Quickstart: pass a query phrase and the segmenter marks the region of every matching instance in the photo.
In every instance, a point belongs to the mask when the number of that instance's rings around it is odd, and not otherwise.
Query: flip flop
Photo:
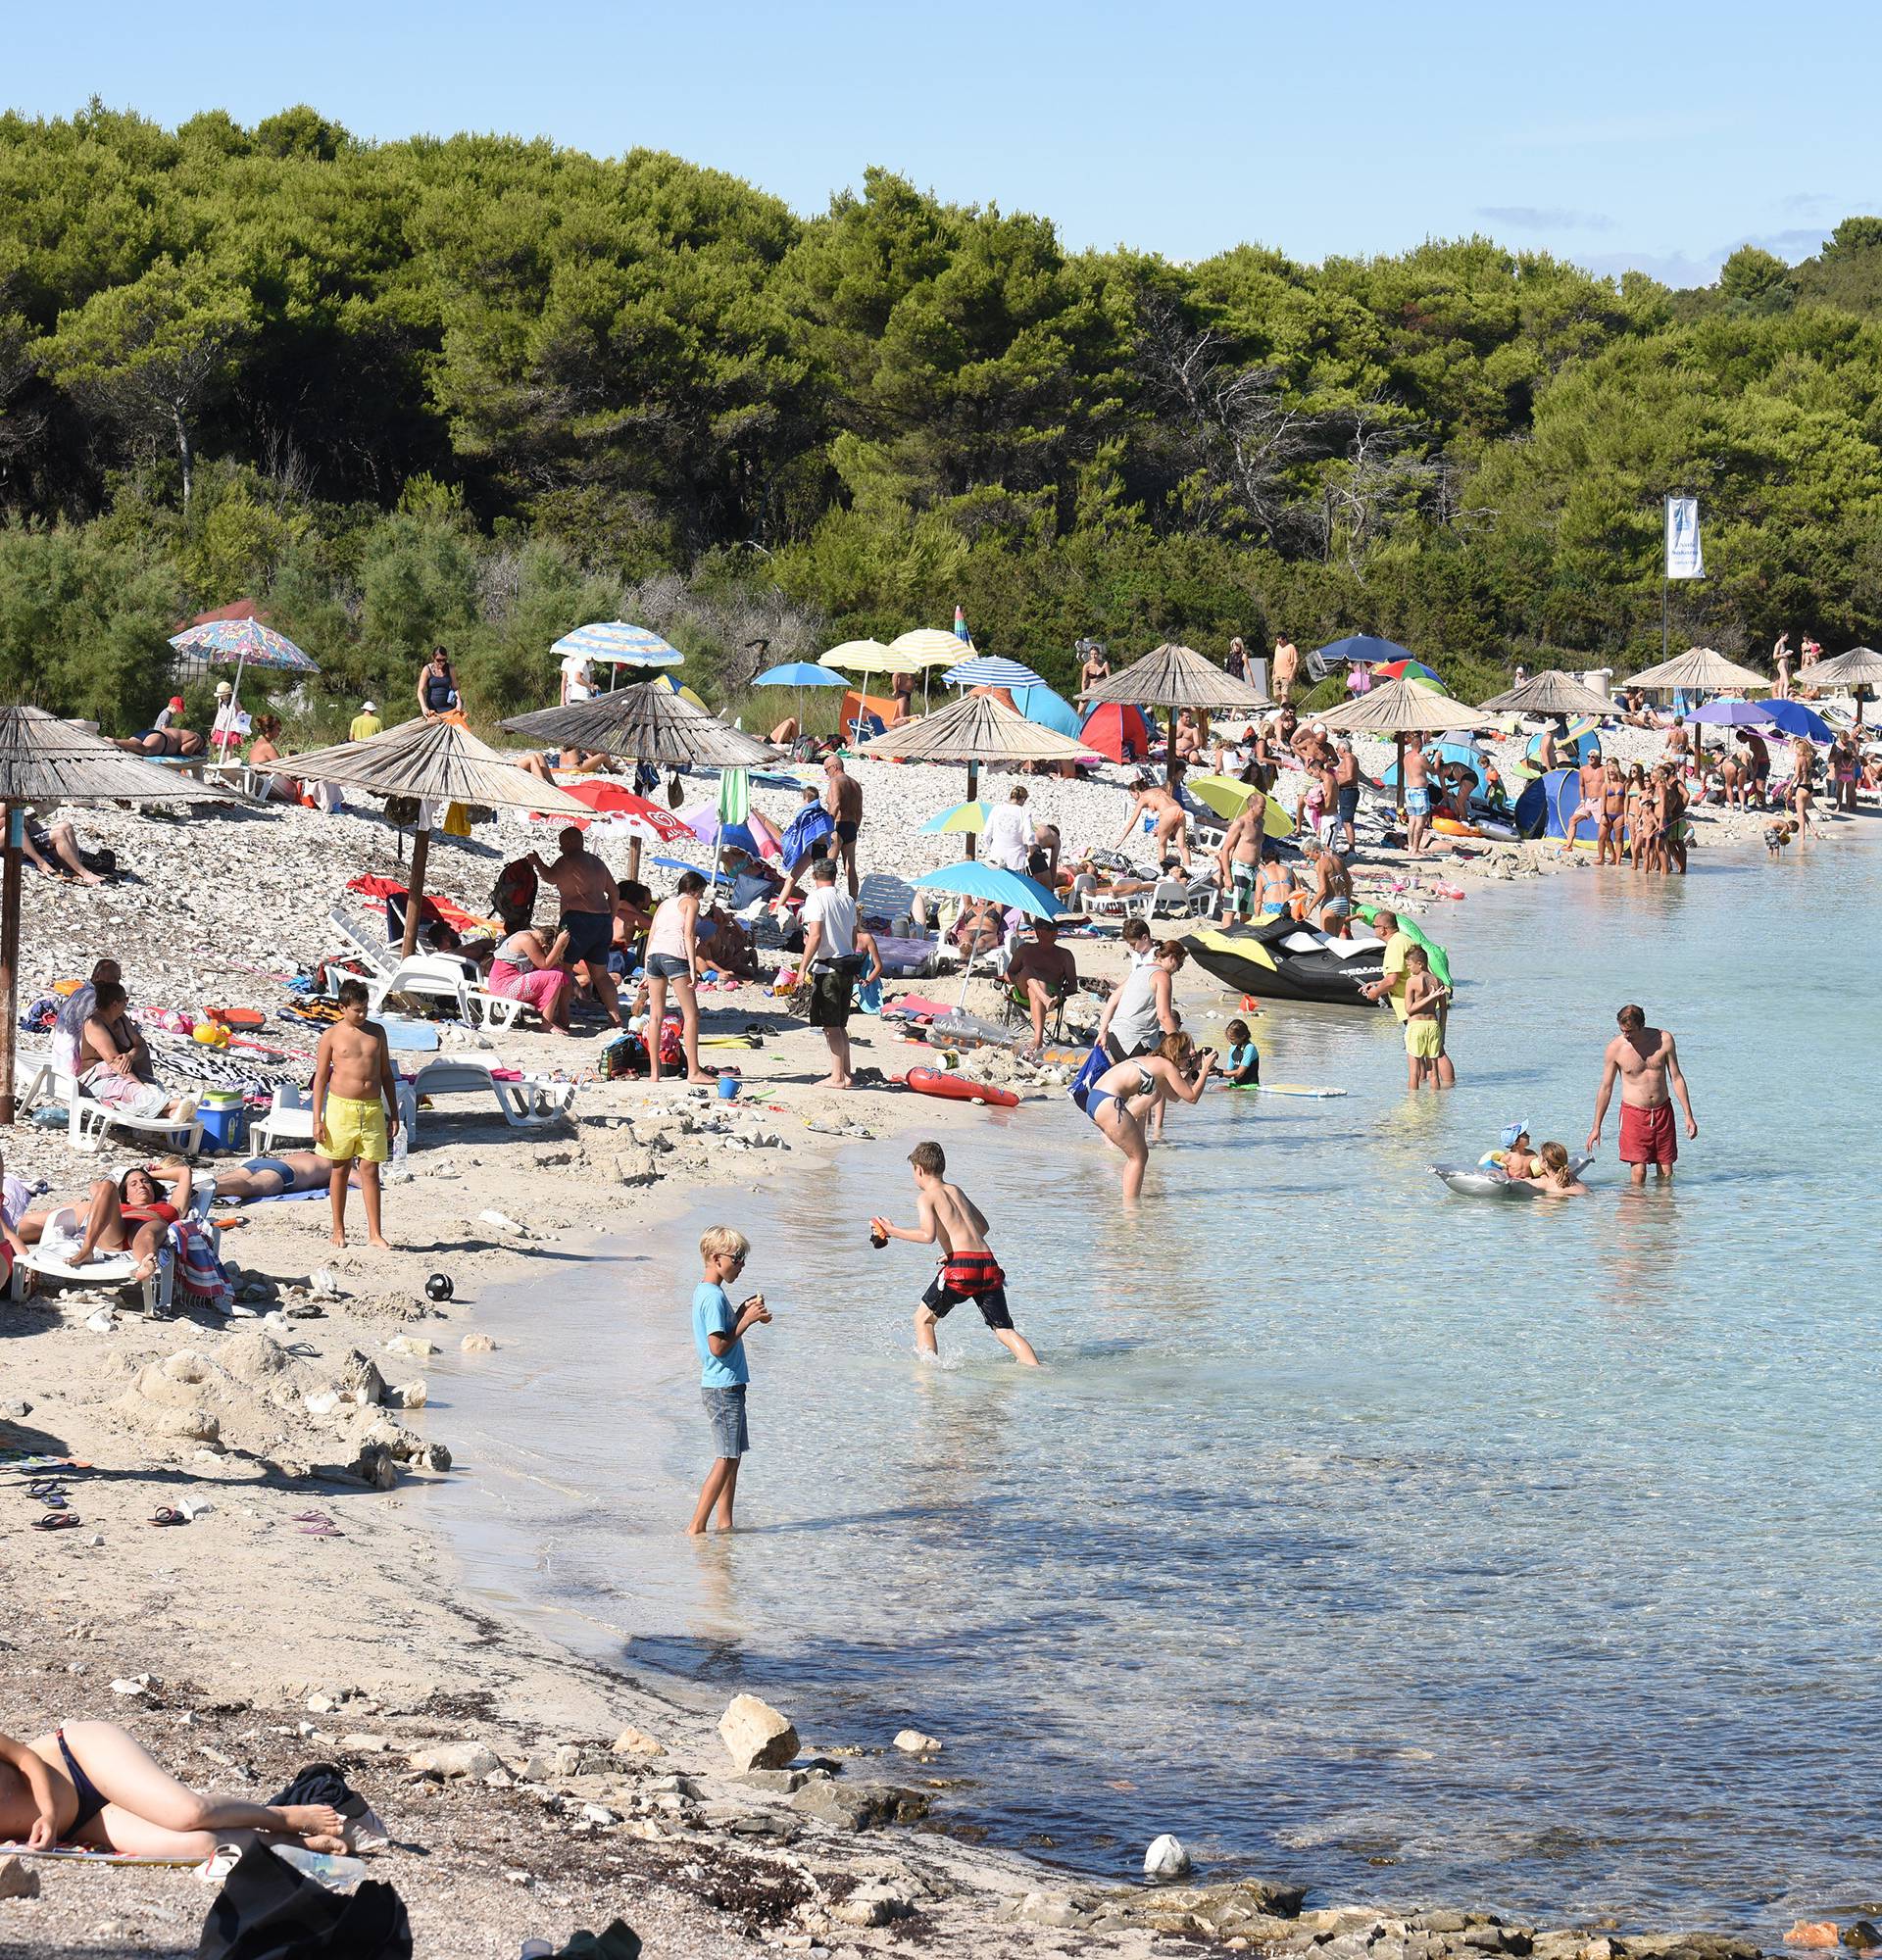
[[[291,1514],[291,1521],[306,1524],[322,1524],[332,1525],[334,1522],[327,1513],[318,1510],[311,1510],[303,1513]]]
[[[37,1498],[67,1495],[64,1481],[54,1478],[33,1479],[26,1487],[28,1495]]]
[[[183,1513],[173,1507],[168,1506],[160,1508],[148,1521],[151,1525],[163,1527],[185,1525],[190,1521]]]
[[[70,1507],[69,1497],[63,1494],[42,1494],[37,1500],[48,1510],[63,1510]]]
[[[301,1534],[322,1538],[341,1538],[346,1535],[329,1524],[322,1523],[301,1526]]]
[[[44,1531],[64,1530],[78,1527],[81,1521],[77,1514],[69,1510],[50,1510],[34,1521],[31,1528]]]

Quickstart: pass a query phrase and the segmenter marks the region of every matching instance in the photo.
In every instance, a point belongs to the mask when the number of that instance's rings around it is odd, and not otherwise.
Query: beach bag
[[[419,799],[407,796],[393,796],[385,799],[384,813],[387,822],[397,828],[412,828],[418,824],[420,813]]]
[[[1091,1090],[1099,1079],[1113,1063],[1101,1046],[1094,1046],[1068,1086],[1067,1093],[1081,1113],[1088,1113],[1088,1101]]]
[[[395,1887],[381,1882],[366,1881],[349,1896],[329,1890],[256,1841],[247,1846],[210,1908],[197,1950],[197,1960],[413,1960],[413,1938],[407,1910]]]
[[[608,1080],[642,1077],[649,1072],[647,1050],[639,1037],[630,1033],[622,1033],[610,1042],[601,1052],[598,1064],[602,1078]]]

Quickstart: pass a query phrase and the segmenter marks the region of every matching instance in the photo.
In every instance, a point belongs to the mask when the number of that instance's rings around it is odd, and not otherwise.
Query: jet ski
[[[1261,998],[1345,1005],[1371,1006],[1362,990],[1382,978],[1384,946],[1368,933],[1342,940],[1288,917],[1218,927],[1206,927],[1185,936],[1182,943],[1200,967],[1232,991]],[[1401,914],[1401,924],[1429,955],[1433,971],[1442,984],[1450,984],[1449,964],[1442,950],[1426,939],[1411,920]],[[1370,906],[1360,908],[1362,916],[1370,915]]]

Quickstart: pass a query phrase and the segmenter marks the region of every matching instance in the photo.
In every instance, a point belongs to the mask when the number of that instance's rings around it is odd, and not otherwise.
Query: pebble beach
[[[387,1252],[329,1247],[323,1201],[248,1206],[223,1237],[239,1298],[235,1314],[152,1321],[82,1294],[11,1304],[0,1448],[76,1459],[77,1530],[13,1534],[16,1615],[0,1659],[17,1735],[88,1714],[122,1719],[190,1782],[263,1794],[303,1760],[338,1760],[390,1825],[393,1846],[372,1862],[407,1897],[421,1953],[514,1956],[523,1940],[624,1917],[653,1953],[947,1951],[989,1955],[1263,1950],[1339,1960],[1459,1960],[1494,1953],[1563,1960],[1751,1960],[1756,1943],[1703,1934],[1503,1923],[1490,1900],[1456,1909],[1318,1904],[1291,1875],[1214,1874],[1152,1888],[1092,1884],[949,1831],[949,1738],[803,1734],[787,1752],[719,1729],[727,1697],[684,1681],[603,1668],[469,1594],[427,1510],[427,1492],[463,1471],[426,1386],[439,1355],[477,1365],[476,1303],[497,1289],[545,1289],[602,1244],[652,1244],[710,1194],[739,1195],[910,1132],[963,1133],[980,1112],[909,1096],[893,1080],[918,1055],[887,1022],[853,1022],[862,1086],[845,1096],[821,1088],[822,1040],[753,983],[702,995],[707,1032],[753,1033],[738,1100],[595,1075],[600,1023],[570,1041],[515,1031],[444,1032],[441,1049],[575,1079],[574,1120],[542,1132],[514,1132],[489,1102],[424,1110],[414,1149],[386,1185]],[[399,876],[403,842],[372,808],[334,814],[228,803],[162,816],[84,808],[56,812],[118,856],[123,881],[87,889],[25,873],[21,1005],[116,954],[136,1008],[253,1007],[268,1015],[267,1055],[235,1056],[268,1080],[306,1081],[316,1033],[279,1018],[292,975],[339,950],[328,912],[383,930],[345,889],[361,873]],[[169,1955],[192,1951],[206,1896],[186,1873],[91,1870],[0,1865],[0,1952]],[[1412,910],[1435,937],[1479,882],[1621,877],[1536,843],[1447,849],[1418,864],[1362,841],[1357,883]],[[959,840],[920,829],[966,794],[965,770],[861,760],[864,872],[902,878],[956,858]],[[506,813],[466,840],[433,839],[428,882],[478,912],[505,858],[553,846],[554,828]],[[1058,823],[1069,851],[1113,847],[1128,804],[1122,768],[1083,781],[1026,777],[1035,820]],[[64,1131],[22,1122],[6,1135],[6,1170],[69,1199],[131,1154],[74,1157]],[[1696,853],[1747,854],[1768,818],[1703,806],[1693,811]],[[1063,1098],[1064,1071],[989,1055],[975,1062],[1028,1104]],[[1659,732],[1620,727],[1603,741],[1624,762],[1659,760]],[[1081,973],[1103,980],[1122,970],[1114,942],[1077,941]],[[148,1530],[149,1513],[185,1495],[201,1508],[182,1531]],[[753,804],[782,829],[796,805],[790,791],[757,788]],[[1360,741],[1362,769],[1378,775],[1392,745]],[[622,874],[628,847],[600,828],[593,839]],[[1191,975],[1183,999],[1221,1004],[1207,976]],[[972,980],[966,1006],[991,1013],[994,989]],[[333,1537],[305,1530],[308,1511],[331,1518]]]

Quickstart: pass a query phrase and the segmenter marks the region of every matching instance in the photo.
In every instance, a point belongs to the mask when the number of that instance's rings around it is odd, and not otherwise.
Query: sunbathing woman
[[[127,996],[122,982],[109,980],[95,983],[91,1011],[80,1029],[76,1054],[78,1079],[95,1101],[141,1117],[161,1117],[182,1121],[194,1113],[195,1098],[187,1096],[173,1098],[156,1080],[147,1046],[127,1010]]]
[[[1195,1054],[1193,1042],[1181,1031],[1164,1035],[1155,1052],[1114,1064],[1096,1079],[1088,1091],[1084,1112],[1126,1158],[1120,1189],[1126,1202],[1135,1202],[1141,1192],[1148,1156],[1144,1120],[1172,1095],[1190,1105],[1200,1101],[1216,1058],[1213,1051],[1205,1052],[1192,1079],[1188,1072]]]
[[[192,1174],[185,1164],[173,1164],[153,1169],[135,1167],[125,1172],[117,1184],[103,1178],[92,1185],[90,1209],[81,1246],[69,1264],[81,1267],[100,1254],[129,1251],[137,1261],[131,1278],[142,1281],[155,1269],[156,1259],[170,1225],[175,1223],[189,1203]]]
[[[252,1156],[236,1168],[217,1166],[214,1182],[216,1201],[237,1203],[328,1188],[333,1165],[311,1150]],[[173,1170],[184,1168],[179,1164],[164,1167]]]
[[[204,739],[201,734],[187,729],[173,726],[128,738],[113,738],[115,746],[129,754],[145,757],[196,757],[204,754]]]
[[[272,1806],[198,1793],[171,1777],[124,1729],[108,1721],[73,1722],[26,1744],[0,1734],[0,1838],[25,1842],[35,1850],[71,1844],[135,1856],[203,1860],[214,1855],[220,1845],[259,1838],[296,1842],[315,1852],[343,1853],[347,1848],[340,1812],[324,1804]]]

